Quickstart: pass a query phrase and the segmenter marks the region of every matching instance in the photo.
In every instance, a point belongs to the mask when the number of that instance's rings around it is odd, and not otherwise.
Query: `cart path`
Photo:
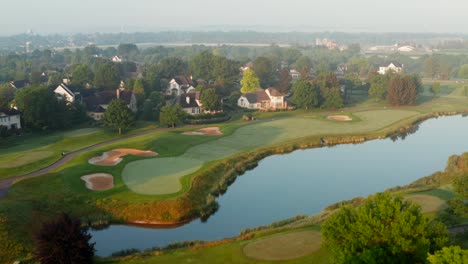
[[[120,137],[109,140],[102,142],[74,151],[68,153],[60,159],[52,164],[46,167],[36,171],[27,174],[21,175],[6,179],[0,180],[0,199],[6,196],[10,187],[17,181],[24,179],[36,177],[46,174],[69,162],[71,160],[78,155],[107,145],[115,143],[132,138],[136,137],[150,134],[158,132],[172,130],[172,128],[156,128],[140,132],[133,134]]]

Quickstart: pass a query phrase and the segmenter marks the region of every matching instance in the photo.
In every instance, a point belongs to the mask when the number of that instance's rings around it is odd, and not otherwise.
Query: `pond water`
[[[394,141],[390,139],[376,140],[363,143],[294,151],[288,154],[271,156],[260,161],[258,167],[237,178],[224,195],[218,198],[220,209],[205,222],[195,220],[183,226],[171,229],[158,229],[119,225],[112,225],[108,229],[91,231],[97,255],[107,256],[116,251],[133,248],[144,249],[190,240],[217,240],[238,235],[244,229],[264,225],[301,214],[316,214],[328,205],[359,196],[366,196],[395,186],[407,184],[419,178],[444,169],[449,156],[468,151],[468,118],[460,116],[452,116],[428,120],[421,124],[416,132],[402,140]]]

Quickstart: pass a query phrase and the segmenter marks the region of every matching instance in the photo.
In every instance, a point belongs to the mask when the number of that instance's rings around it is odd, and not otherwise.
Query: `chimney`
[[[117,99],[120,99],[120,89],[119,87],[116,91],[116,95]]]
[[[189,104],[190,104],[190,97],[188,96],[186,96],[186,103]]]

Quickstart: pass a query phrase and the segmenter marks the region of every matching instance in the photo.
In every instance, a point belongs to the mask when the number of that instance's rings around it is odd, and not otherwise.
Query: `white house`
[[[120,57],[118,56],[113,56],[111,60],[113,61],[111,62],[120,63],[124,60]]]
[[[289,72],[289,74],[291,77],[291,78],[295,80],[300,79],[301,75],[300,72],[295,69],[291,69]]]
[[[176,76],[170,81],[168,86],[166,90],[166,94],[169,95],[173,95],[171,94],[178,96],[185,93],[188,93],[195,90],[195,88],[198,84],[197,81],[193,80],[192,77],[178,76]]]
[[[411,52],[415,50],[415,47],[407,45],[403,46],[402,46],[397,49],[398,51],[403,52]]]
[[[387,72],[391,71],[395,73],[402,73],[403,71],[403,64],[395,63],[390,63],[387,67],[383,66],[384,67],[379,67],[378,73],[382,75],[386,74]]]
[[[10,109],[0,110],[0,126],[4,126],[8,128],[9,129],[21,129],[21,121],[20,112],[17,110],[12,108]]]
[[[55,88],[54,92],[57,97],[57,98],[65,100],[70,103],[74,103],[78,95],[80,95],[80,93],[78,92],[74,92],[68,87],[63,83],[62,83],[56,88]]]
[[[271,109],[283,109],[287,108],[287,103],[284,99],[285,96],[280,93],[274,88],[263,89],[259,88],[256,92],[243,94],[238,100],[238,106],[243,108],[254,109],[266,110]]]

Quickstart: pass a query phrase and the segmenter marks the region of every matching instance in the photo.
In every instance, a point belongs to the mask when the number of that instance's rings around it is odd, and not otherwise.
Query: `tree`
[[[389,75],[382,75],[375,73],[377,74],[372,74],[369,78],[368,82],[370,83],[370,87],[368,92],[369,96],[377,101],[384,99],[387,91],[387,80],[388,82],[387,76]]]
[[[248,69],[244,72],[242,80],[240,81],[241,85],[241,91],[243,94],[248,93],[255,92],[259,87],[260,89],[260,83],[259,79],[256,74],[252,69]]]
[[[433,95],[434,96],[438,96],[436,95],[440,94],[441,90],[441,86],[439,82],[436,82],[432,84],[431,83],[430,90]]]
[[[42,82],[42,73],[37,71],[35,71],[31,73],[30,80],[32,85],[40,85]]]
[[[118,86],[121,80],[120,76],[120,72],[117,66],[116,65],[109,62],[105,62],[107,63],[100,63],[97,68],[94,79],[94,85],[99,88],[102,89],[116,89]]]
[[[285,94],[287,94],[290,90],[291,86],[291,82],[292,78],[287,68],[283,68],[280,72],[280,78],[277,87],[280,93]]]
[[[272,64],[271,60],[265,57],[259,57],[253,61],[253,69],[254,71],[257,75],[260,81],[260,86],[264,88],[267,88],[275,84],[275,69]]]
[[[179,58],[175,57],[167,57],[159,62],[157,68],[157,75],[161,77],[162,78],[170,79],[174,77],[174,76],[181,75],[185,74],[187,71],[187,67],[186,63]]]
[[[25,127],[38,130],[45,130],[69,127],[71,124],[70,108],[64,100],[59,101],[54,94],[48,87],[42,86],[33,86],[20,89],[15,95],[15,101],[22,114],[21,118]]]
[[[214,63],[216,56],[212,54],[212,52],[208,50],[206,50],[194,56],[190,61],[190,70],[193,75],[197,78],[201,78],[207,80],[212,80],[216,78],[213,74],[214,67]]]
[[[123,100],[119,99],[115,99],[110,102],[106,111],[104,114],[104,118],[103,121],[106,126],[111,127],[118,128],[119,134],[120,136],[122,133],[122,129],[128,128],[132,126],[134,122],[134,115]]]
[[[311,59],[307,56],[302,56],[295,62],[295,66],[298,71],[307,70],[305,71],[310,71],[310,70],[312,67],[312,63]]]
[[[143,81],[140,79],[136,79],[133,85],[133,92],[137,98],[137,102],[141,103],[140,104],[140,105],[144,102],[145,98],[145,91]]]
[[[211,111],[215,111],[221,109],[221,97],[216,93],[215,89],[211,88],[210,89],[206,89],[202,92],[200,100],[201,100],[202,106],[205,110]]]
[[[10,102],[14,99],[15,93],[15,89],[8,84],[0,84],[0,109],[2,109],[9,108],[10,104]]]
[[[458,72],[458,78],[468,79],[468,64],[465,64],[461,66]]]
[[[408,76],[403,76],[395,74],[390,79],[388,83],[387,98],[387,102],[392,105],[396,106],[405,105],[410,105],[415,104],[417,99],[418,93],[418,84],[412,76],[406,75]]]
[[[424,67],[423,65],[424,71],[424,75],[429,78],[434,79],[439,76],[439,64],[438,60],[431,56],[424,61]]]
[[[443,247],[441,250],[437,251],[433,254],[428,254],[428,256],[427,261],[431,264],[461,264],[468,263],[468,250],[464,249],[463,249],[459,246],[450,246],[448,247]]]
[[[332,254],[332,263],[424,263],[428,253],[442,248],[448,240],[446,227],[439,222],[429,220],[422,214],[419,206],[398,196],[393,196],[389,193],[379,193],[374,196],[369,197],[363,205],[357,208],[347,206],[343,207],[329,218],[322,226],[322,233],[325,245]]]
[[[184,118],[186,114],[180,106],[180,105],[177,104],[173,105],[167,104],[161,109],[160,116],[160,124],[164,126],[171,126],[174,128],[178,123],[182,123]]]
[[[337,87],[332,87],[332,88],[325,90],[323,96],[325,100],[322,106],[326,108],[332,109],[336,109],[340,108],[344,106],[343,97],[342,97],[340,89]]]
[[[317,89],[311,82],[305,79],[301,79],[293,84],[293,90],[292,88],[293,94],[291,100],[297,107],[307,109],[315,107],[318,105],[319,101]]]
[[[119,55],[127,57],[131,57],[136,55],[140,52],[139,51],[138,47],[134,44],[130,44],[132,43],[128,44],[119,44],[118,48],[117,49]]]
[[[72,78],[73,84],[84,86],[87,84],[91,84],[92,83],[94,78],[94,74],[90,68],[85,64],[81,64],[83,65],[79,65],[73,70],[72,74],[73,80]]]
[[[91,236],[87,231],[81,227],[81,223],[79,219],[75,219],[64,213],[63,212],[60,216],[53,220],[44,224],[40,230],[35,236],[36,246],[34,254],[37,260],[42,264],[70,263],[71,264],[92,263],[95,249],[94,248],[94,243],[90,243]]]

